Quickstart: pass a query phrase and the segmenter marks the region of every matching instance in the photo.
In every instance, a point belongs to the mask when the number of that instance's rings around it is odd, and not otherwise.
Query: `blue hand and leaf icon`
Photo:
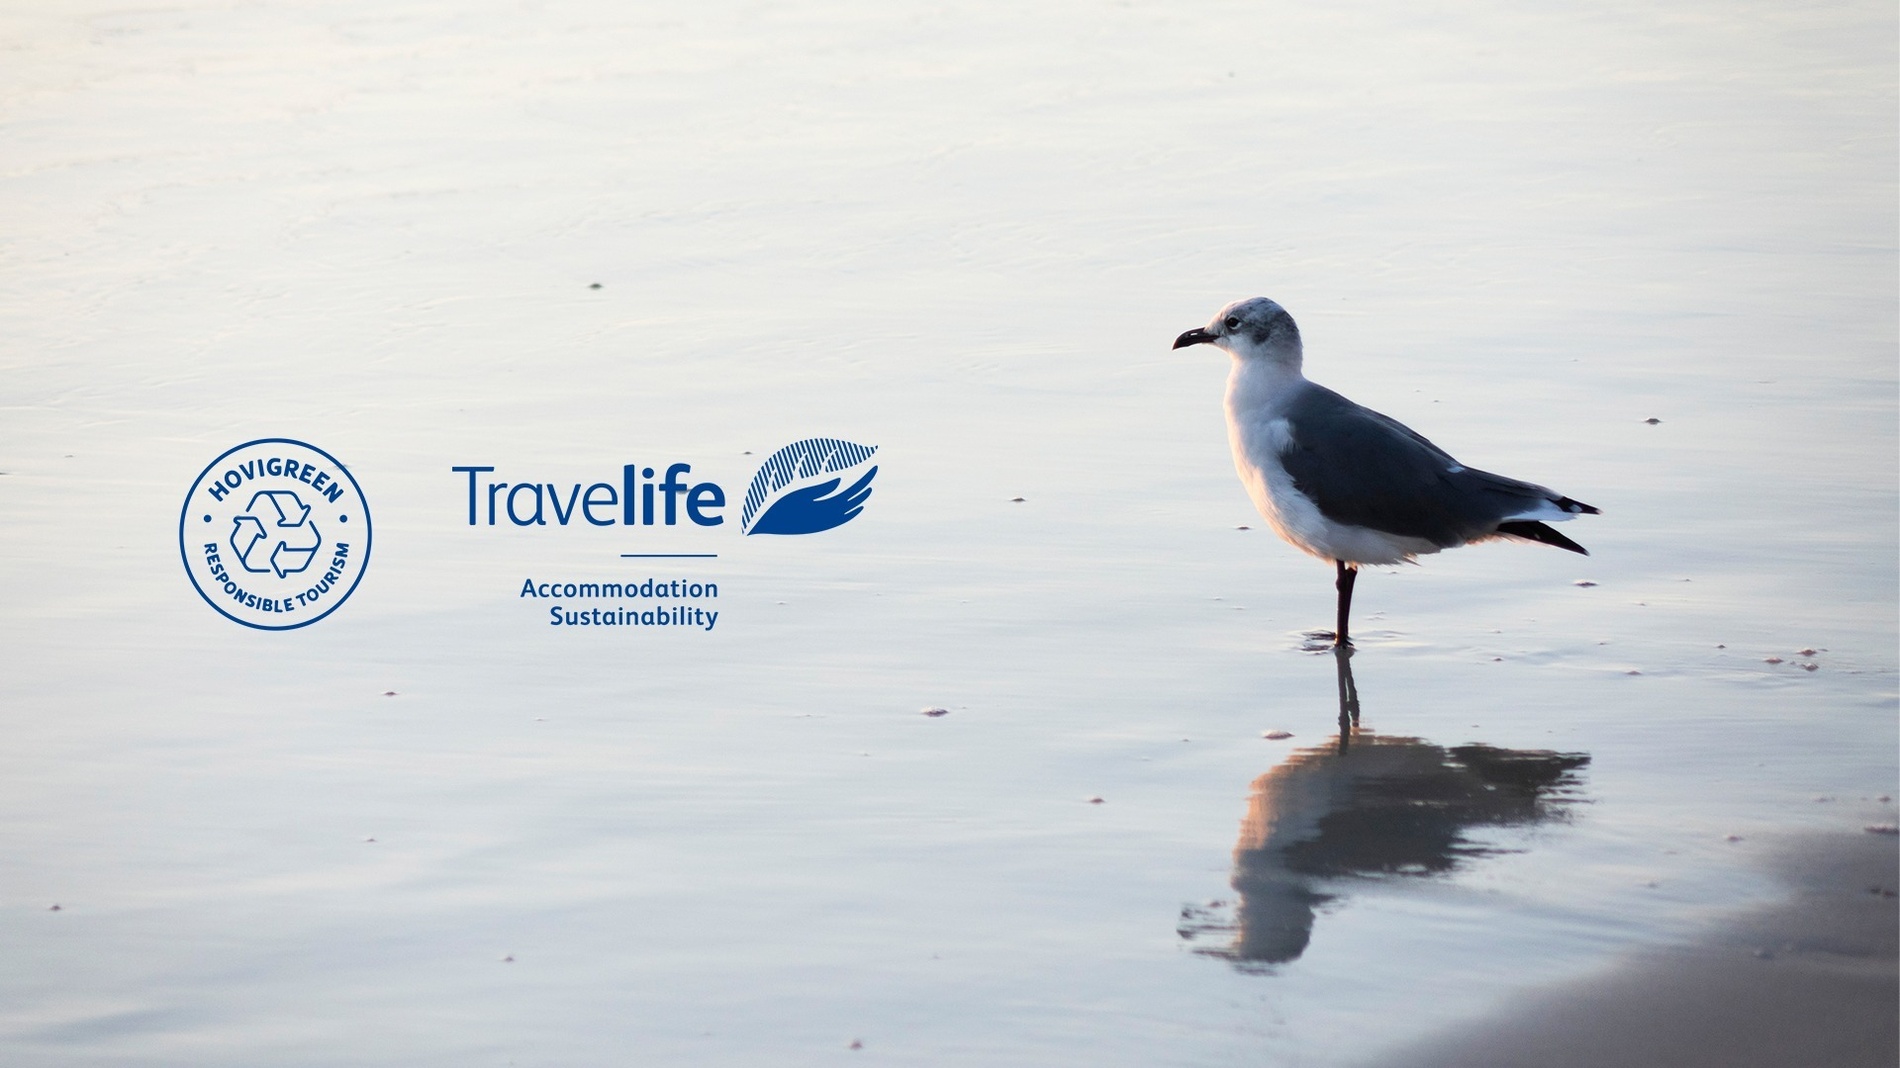
[[[829,438],[805,439],[779,449],[766,459],[748,487],[740,522],[746,534],[796,535],[813,533],[839,527],[859,515],[872,491],[871,484],[879,468],[867,465],[877,448]],[[856,476],[848,487],[840,490],[846,477]]]
[[[242,567],[252,573],[274,573],[280,578],[303,571],[309,567],[322,543],[318,528],[309,519],[310,508],[293,491],[260,491],[254,495],[244,512],[235,517],[230,543]]]

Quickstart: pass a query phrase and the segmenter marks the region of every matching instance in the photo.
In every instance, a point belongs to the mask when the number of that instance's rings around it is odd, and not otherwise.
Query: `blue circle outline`
[[[373,522],[365,496],[349,468],[325,450],[297,439],[269,437],[246,442],[226,450],[209,463],[191,485],[181,510],[178,534],[181,561],[194,588],[205,602],[221,615],[243,626],[269,631],[284,631],[298,629],[321,621],[346,602],[360,583],[367,570],[373,544]],[[269,443],[283,443],[305,448],[328,460],[348,479],[362,507],[364,536],[361,561],[350,587],[321,613],[299,622],[283,626],[272,626],[252,622],[233,615],[216,602],[200,585],[193,570],[185,535],[193,499],[204,478],[227,457],[250,447]]]

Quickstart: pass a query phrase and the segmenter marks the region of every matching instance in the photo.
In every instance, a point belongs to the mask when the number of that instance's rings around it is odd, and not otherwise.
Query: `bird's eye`
[[[1230,329],[1236,329],[1240,324],[1239,317],[1231,316],[1224,320],[1225,326]]]

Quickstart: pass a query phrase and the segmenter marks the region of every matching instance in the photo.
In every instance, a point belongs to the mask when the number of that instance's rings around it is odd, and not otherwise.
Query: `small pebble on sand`
[[[921,709],[921,714],[927,717],[940,717],[948,714],[949,710],[946,708],[933,706]]]
[[[1662,422],[1659,418],[1651,417],[1644,420],[1647,425],[1658,425]]]
[[[62,911],[62,906],[56,903],[50,906],[48,911]]]
[[[1900,827],[1893,824],[1875,824],[1871,825],[1867,825],[1864,829],[1867,833],[1886,835],[1900,835]]]
[[[1087,803],[1099,805],[1105,803],[1104,798],[1099,796],[1093,796],[1087,799]]]
[[[1580,580],[1573,581],[1574,586],[1587,588],[1598,586],[1597,582],[1589,580]]]
[[[1782,657],[1765,657],[1763,662],[1771,665],[1783,663]]]
[[[1811,657],[1817,655],[1817,650],[1813,648],[1805,648],[1798,650],[1796,655]]]
[[[501,962],[507,963],[511,963],[515,961],[515,958],[511,955],[504,954],[500,959]]]
[[[1271,740],[1281,740],[1293,737],[1291,732],[1281,729],[1272,729],[1263,732],[1262,737]]]
[[[847,1048],[853,1050],[860,1050],[864,1048],[861,1040],[857,1039],[853,1039],[848,1045]]]
[[[393,696],[398,696],[397,692],[392,690],[393,691],[386,691],[381,695],[386,697]]]
[[[1011,498],[1011,503],[1025,503],[1025,498],[1021,497],[1015,497]]]

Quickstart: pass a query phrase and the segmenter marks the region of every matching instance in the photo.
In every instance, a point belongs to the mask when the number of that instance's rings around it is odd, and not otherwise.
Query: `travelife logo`
[[[493,478],[498,468],[490,465],[457,465],[450,469],[466,477],[466,523],[471,526],[610,526],[719,527],[725,525],[728,495],[718,483],[694,479],[690,463],[677,462],[659,467],[624,463],[616,480],[590,483],[510,482]],[[771,453],[751,480],[742,506],[740,525],[745,534],[800,535],[823,532],[846,524],[862,513],[878,469],[870,462],[877,448],[831,438],[812,438],[795,442]]]
[[[877,467],[869,463],[877,448],[829,438],[802,439],[775,452],[763,463],[749,485],[743,507],[741,525],[747,535],[762,534],[798,535],[815,533],[841,526],[858,516],[870,495]],[[838,489],[846,477],[856,478],[847,489]]]
[[[682,534],[727,526],[729,497],[723,485],[695,477],[691,463],[622,464],[616,479],[587,482],[505,481],[493,465],[457,465],[450,469],[465,478],[465,520],[468,526],[672,528]],[[762,462],[747,487],[737,525],[744,535],[807,535],[839,528],[862,514],[879,468],[871,462],[878,449],[834,438],[808,438],[776,450]],[[719,584],[704,575],[649,574],[632,577],[604,570],[596,574],[565,576],[528,575],[517,584],[515,597],[533,602],[547,625],[559,627],[634,627],[711,632],[720,621]],[[624,551],[621,560],[716,560],[718,552],[689,550],[690,543],[672,542],[669,551]]]
[[[338,609],[359,584],[370,555],[372,527],[368,507],[352,474],[327,451],[294,439],[268,438],[242,444],[213,459],[192,484],[181,512],[178,543],[188,576],[203,599],[226,618],[256,629],[289,630],[313,624]]]

